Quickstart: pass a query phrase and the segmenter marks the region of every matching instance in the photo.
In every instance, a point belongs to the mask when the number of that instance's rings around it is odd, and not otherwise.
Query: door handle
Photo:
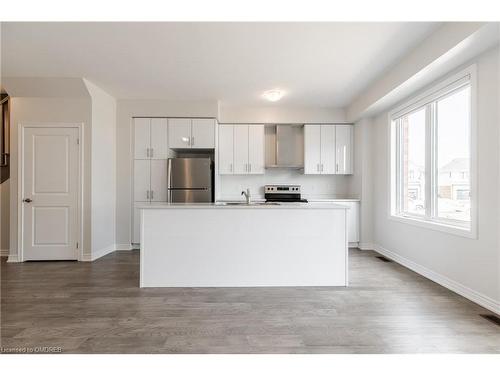
[[[33,200],[29,198],[25,198],[24,200],[23,198],[23,202],[27,203],[31,203],[32,201]]]

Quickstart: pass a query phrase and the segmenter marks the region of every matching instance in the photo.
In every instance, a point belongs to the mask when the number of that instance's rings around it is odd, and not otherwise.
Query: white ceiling
[[[190,100],[208,100],[217,99],[229,104],[265,104],[260,93],[271,88],[282,88],[287,94],[280,103],[289,105],[323,107],[344,107],[374,80],[439,27],[439,23],[419,23],[2,23],[2,72],[4,77],[85,77],[118,98]]]

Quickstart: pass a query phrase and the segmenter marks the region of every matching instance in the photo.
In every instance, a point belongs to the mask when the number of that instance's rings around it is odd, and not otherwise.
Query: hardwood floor
[[[377,258],[375,252],[350,250],[350,284],[348,288],[311,287],[281,288],[138,288],[139,266],[138,252],[115,252],[92,263],[62,262],[38,262],[7,264],[4,257],[1,266],[1,348],[28,347],[61,347],[63,353],[419,353],[500,353],[500,327],[480,316],[489,311],[394,263],[387,263]]]

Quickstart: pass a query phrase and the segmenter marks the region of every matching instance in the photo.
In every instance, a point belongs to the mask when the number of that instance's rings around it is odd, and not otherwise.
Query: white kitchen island
[[[216,204],[173,204],[141,207],[140,287],[249,287],[272,286],[347,286],[348,281],[347,210],[345,206],[325,204],[237,205]]]

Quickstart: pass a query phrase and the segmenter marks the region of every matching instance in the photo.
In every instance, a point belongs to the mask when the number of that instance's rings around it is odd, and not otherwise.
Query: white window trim
[[[477,213],[478,209],[477,186],[477,66],[473,64],[441,81],[388,113],[388,139],[389,143],[388,174],[388,218],[391,220],[420,227],[474,239],[477,239]],[[470,225],[465,226],[451,220],[430,218],[426,218],[416,215],[400,214],[396,212],[398,191],[396,181],[398,180],[396,164],[397,149],[400,143],[396,141],[397,132],[393,130],[393,121],[403,114],[410,112],[442,96],[444,92],[448,91],[450,85],[459,85],[461,81],[470,82],[471,94],[471,117],[470,140],[470,166],[471,218]],[[426,183],[431,183],[432,189],[431,174],[436,171],[426,171]],[[434,147],[426,153],[428,159],[433,157]],[[427,210],[430,210],[430,204],[427,204]]]

